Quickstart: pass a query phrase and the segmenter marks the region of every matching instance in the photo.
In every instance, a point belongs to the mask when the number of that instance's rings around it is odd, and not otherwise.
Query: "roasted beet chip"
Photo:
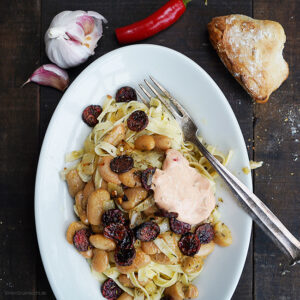
[[[117,264],[121,266],[127,266],[131,265],[136,255],[136,251],[133,245],[131,248],[129,248],[125,249],[121,247],[117,247],[114,256],[116,263]]]
[[[191,225],[187,223],[183,222],[180,221],[175,218],[169,218],[170,229],[175,233],[178,234],[184,234],[190,231],[191,229]]]
[[[111,160],[110,165],[111,170],[116,173],[118,173],[118,174],[127,172],[133,168],[134,162],[132,158],[132,157],[125,155],[120,155],[122,156],[118,156]]]
[[[98,123],[97,117],[101,114],[102,110],[101,106],[97,105],[91,105],[87,107],[83,110],[82,117],[83,120],[88,126],[93,127]]]
[[[75,232],[74,236],[73,237],[73,243],[77,250],[81,252],[87,251],[88,250],[90,245],[89,238],[91,234],[91,233],[88,229],[84,228]]]
[[[141,180],[143,187],[147,190],[151,190],[152,178],[155,172],[156,168],[147,168],[146,170],[142,171],[141,176]]]
[[[212,241],[214,237],[214,232],[213,227],[208,223],[204,223],[206,224],[199,225],[196,230],[195,233],[198,237],[200,241],[201,245],[202,244],[208,243]]]
[[[116,102],[129,102],[133,100],[137,100],[137,98],[136,91],[132,88],[128,86],[124,86],[119,89],[116,94]]]
[[[181,251],[184,255],[191,256],[193,256],[199,251],[200,247],[200,241],[197,235],[190,232],[188,232],[181,236],[181,238],[178,243],[178,246]]]
[[[178,217],[178,213],[174,212],[168,212],[168,211],[163,209],[159,209],[156,213],[155,211],[155,216],[169,218],[176,218]]]
[[[127,121],[127,125],[130,130],[138,132],[146,128],[149,122],[147,114],[144,111],[138,110],[136,111],[135,111],[128,117]]]
[[[122,211],[118,209],[112,209],[105,211],[102,216],[102,222],[104,227],[109,225],[112,223],[116,223],[125,224],[126,221]]]
[[[115,283],[113,279],[108,279],[102,284],[101,289],[102,296],[106,299],[111,300],[115,300],[119,298],[122,293],[122,289]]]
[[[157,224],[157,223],[150,221],[151,222],[146,222],[141,224],[134,228],[135,236],[138,239],[144,242],[152,241],[152,240],[156,239],[160,232],[160,228]]]

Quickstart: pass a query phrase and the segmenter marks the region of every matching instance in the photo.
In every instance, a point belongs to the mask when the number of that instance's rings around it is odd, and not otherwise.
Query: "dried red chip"
[[[132,88],[128,86],[124,86],[119,89],[116,94],[116,102],[128,102],[133,100],[137,100],[137,98],[136,91]]]
[[[155,172],[156,168],[147,168],[146,170],[142,171],[141,176],[141,180],[143,187],[147,190],[151,190],[152,178]]]
[[[181,237],[178,243],[178,246],[181,251],[184,255],[191,256],[193,256],[199,251],[200,247],[200,241],[197,235],[193,233],[189,232],[188,232],[181,236]]]
[[[133,231],[128,227],[126,227],[127,229],[127,231],[123,240],[118,243],[119,247],[124,249],[128,249],[134,247],[133,244],[134,246],[135,239]]]
[[[114,300],[118,299],[123,292],[121,288],[115,283],[113,279],[108,279],[102,284],[101,288],[101,292],[103,297],[109,300]]]
[[[73,243],[77,250],[81,252],[87,251],[90,245],[89,238],[91,234],[91,233],[88,229],[84,228],[75,232],[74,236],[73,237]]]
[[[118,223],[112,223],[105,227],[103,233],[105,237],[115,240],[116,242],[120,242],[126,237],[127,233],[127,228],[125,225]]]
[[[127,172],[133,168],[134,162],[132,158],[132,157],[125,155],[120,155],[122,156],[118,156],[111,160],[110,165],[111,170],[116,173],[118,173],[118,174]]]
[[[120,247],[123,248],[128,248],[132,247],[135,241],[134,236],[132,230],[123,224],[117,223],[111,223],[111,224],[105,227],[104,228],[103,235],[108,238],[112,239],[117,242]]]
[[[125,220],[126,221],[122,211],[121,211],[118,209],[112,209],[105,211],[102,216],[102,220],[103,226],[107,226],[112,223],[116,223],[125,224]]]
[[[170,229],[175,233],[178,234],[184,234],[190,231],[191,229],[191,225],[187,223],[183,222],[180,221],[175,218],[169,218]]]
[[[157,224],[157,223],[151,221],[149,222],[145,222],[134,228],[134,230],[136,238],[144,242],[152,241],[152,240],[156,239],[160,232],[160,228]]]
[[[87,107],[83,110],[82,117],[83,120],[88,126],[93,127],[98,123],[97,117],[101,114],[102,110],[101,106],[97,105],[91,105]]]
[[[163,209],[159,209],[156,213],[155,211],[155,216],[169,218],[176,218],[178,217],[178,213],[174,212],[168,212],[168,211]]]
[[[130,115],[127,120],[127,125],[130,130],[138,132],[146,128],[149,122],[147,114],[143,111],[139,110],[137,110]]]
[[[133,245],[131,248],[123,249],[125,248],[117,247],[117,248],[114,255],[115,260],[117,265],[124,266],[130,266],[133,262],[134,259],[136,255],[136,251]]]
[[[204,223],[206,224],[199,225],[196,230],[195,233],[198,237],[200,241],[201,244],[203,244],[211,242],[214,238],[214,232],[213,227],[208,223]]]

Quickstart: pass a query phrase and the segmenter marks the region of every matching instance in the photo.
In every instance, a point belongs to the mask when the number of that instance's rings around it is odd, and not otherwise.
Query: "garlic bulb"
[[[34,82],[38,84],[46,86],[50,86],[57,89],[61,91],[63,91],[68,87],[69,83],[69,78],[68,73],[60,68],[53,64],[45,64],[40,67],[34,71],[34,72],[30,77],[22,86],[22,87],[26,85],[26,84],[30,82]]]
[[[97,42],[101,38],[103,30],[102,26],[102,22],[107,23],[106,19],[97,12],[89,11],[87,12],[78,10],[76,11],[64,11],[55,16],[50,25],[50,26],[45,35],[46,52],[49,59],[62,68],[67,68],[76,66],[86,61],[88,57],[94,54],[94,50],[97,46]]]

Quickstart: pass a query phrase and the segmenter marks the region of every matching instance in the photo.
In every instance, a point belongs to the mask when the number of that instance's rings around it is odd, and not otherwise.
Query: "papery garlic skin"
[[[54,63],[62,68],[68,68],[76,66],[86,61],[88,57],[94,54],[94,50],[97,46],[97,42],[101,38],[103,31],[102,22],[107,23],[107,21],[103,16],[96,12],[90,11],[87,12],[78,10],[79,11],[64,11],[55,16],[50,25],[50,26],[45,35],[46,53],[49,59]]]
[[[30,82],[34,82],[37,83],[41,85],[50,86],[55,88],[61,91],[63,91],[68,87],[69,83],[69,78],[68,73],[60,68],[53,64],[45,64],[40,67],[34,71],[34,72],[30,77],[23,85],[23,86]]]

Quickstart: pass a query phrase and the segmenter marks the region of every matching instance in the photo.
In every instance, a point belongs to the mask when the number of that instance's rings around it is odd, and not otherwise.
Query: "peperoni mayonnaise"
[[[215,197],[210,182],[205,176],[200,174],[197,170],[189,166],[189,163],[178,150],[170,149],[166,151],[166,156],[161,170],[157,169],[154,174],[152,180],[152,188],[154,191],[154,197],[155,201],[159,207],[170,212],[178,212],[178,220],[191,224],[197,224],[208,218],[215,206]]]

